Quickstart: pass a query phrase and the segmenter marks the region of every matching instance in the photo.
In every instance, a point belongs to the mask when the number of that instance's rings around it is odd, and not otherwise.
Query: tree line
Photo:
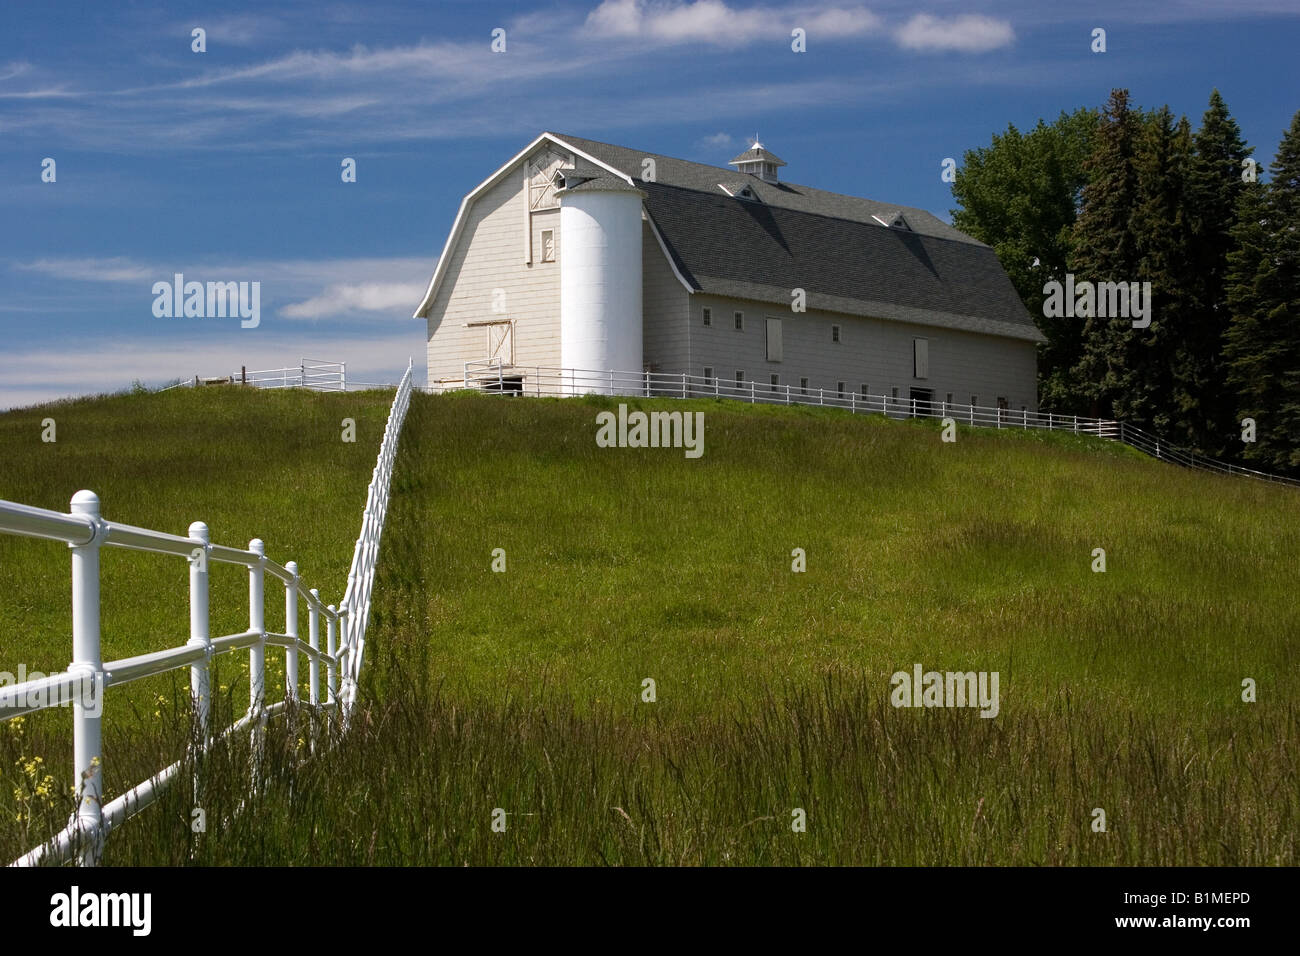
[[[1265,177],[1217,89],[1212,94],[1198,130],[1166,106],[1146,111],[1130,102],[1128,90],[1116,89],[1101,110],[1083,108],[1022,133],[1011,125],[987,147],[967,151],[952,188],[960,208],[952,210],[954,226],[992,247],[1047,340],[1039,351],[1039,397],[1042,410],[1121,419],[1202,454],[1274,471],[1300,475],[1300,114],[1293,117]],[[1069,277],[1075,287],[1089,283],[1150,283],[1149,324],[1094,308],[1062,314],[1054,282],[1064,285]]]

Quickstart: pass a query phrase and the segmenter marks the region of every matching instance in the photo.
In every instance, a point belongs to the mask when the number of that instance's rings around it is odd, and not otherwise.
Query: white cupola
[[[753,175],[769,183],[778,183],[777,169],[788,164],[769,151],[755,138],[750,148],[733,159],[727,164],[737,168],[739,172]]]

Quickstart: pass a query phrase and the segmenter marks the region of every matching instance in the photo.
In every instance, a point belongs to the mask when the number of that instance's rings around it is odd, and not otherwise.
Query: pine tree
[[[1238,199],[1243,189],[1253,189],[1258,184],[1242,182],[1243,162],[1254,150],[1243,142],[1240,130],[1216,88],[1194,139],[1195,154],[1190,169],[1187,197],[1195,271],[1192,278],[1196,304],[1182,333],[1182,351],[1176,377],[1174,400],[1180,421],[1179,433],[1187,444],[1211,456],[1236,455],[1239,449],[1232,396],[1226,387],[1226,369],[1221,355],[1231,315],[1227,300],[1228,253],[1235,247],[1232,232],[1236,223]]]
[[[1256,442],[1244,446],[1243,457],[1271,470],[1300,472],[1300,113],[1295,114],[1269,167],[1270,181],[1244,191],[1233,236],[1238,246],[1228,256],[1228,299],[1233,319],[1224,340],[1229,382],[1236,394],[1238,416],[1256,419]]]
[[[1133,278],[1150,285],[1148,327],[1134,328],[1131,319],[1112,320],[1110,343],[1113,372],[1117,388],[1113,397],[1113,414],[1128,422],[1184,444],[1189,436],[1178,410],[1179,391],[1186,392],[1183,377],[1196,366],[1185,348],[1187,328],[1194,323],[1196,266],[1189,253],[1192,244],[1187,212],[1187,186],[1192,157],[1191,128],[1185,116],[1176,123],[1167,105],[1150,116],[1140,139],[1137,157],[1138,183],[1136,207],[1131,222],[1139,261]]]
[[[1083,166],[1090,179],[1082,191],[1082,209],[1074,225],[1073,270],[1077,281],[1131,281],[1136,278],[1139,256],[1132,221],[1138,198],[1137,156],[1143,123],[1140,113],[1130,109],[1128,90],[1114,89],[1103,111],[1092,152]],[[1125,367],[1125,339],[1132,330],[1131,320],[1096,316],[1083,320],[1082,353],[1068,384],[1077,406],[1089,405],[1094,416],[1114,417],[1116,400],[1128,385]]]

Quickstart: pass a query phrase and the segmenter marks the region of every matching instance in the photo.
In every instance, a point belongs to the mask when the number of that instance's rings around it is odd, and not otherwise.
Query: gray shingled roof
[[[679,272],[697,291],[789,306],[792,288],[805,288],[809,308],[995,334],[1033,341],[1044,341],[991,248],[967,236],[923,210],[837,194],[789,183],[770,184],[755,176],[741,176],[762,202],[730,198],[718,186],[737,182],[736,171],[554,133],[560,139],[632,177],[647,196],[644,207],[660,233]],[[901,210],[912,231],[883,227],[872,215],[888,220]],[[656,183],[642,183],[640,179],[643,158],[655,159]]]
[[[573,185],[557,190],[557,195],[583,191],[626,192],[639,193],[643,192],[635,186],[618,177],[606,173]]]

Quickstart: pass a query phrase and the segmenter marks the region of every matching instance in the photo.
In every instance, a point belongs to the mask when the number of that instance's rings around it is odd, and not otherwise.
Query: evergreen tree
[[[1238,198],[1243,189],[1255,188],[1256,183],[1242,183],[1243,162],[1254,150],[1243,142],[1240,132],[1217,89],[1212,92],[1208,106],[1194,140],[1195,153],[1191,167],[1187,193],[1195,268],[1194,283],[1197,304],[1184,331],[1174,399],[1181,422],[1179,431],[1186,443],[1212,456],[1235,455],[1239,453],[1232,395],[1226,387],[1226,371],[1221,353],[1231,314],[1227,300],[1228,253],[1235,247],[1232,232],[1236,222]]]
[[[1300,112],[1296,113],[1270,166],[1271,182],[1245,186],[1239,200],[1237,225],[1232,234],[1235,247],[1228,255],[1227,300],[1233,316],[1224,340],[1227,378],[1236,395],[1238,417],[1255,419],[1258,440],[1244,445],[1243,457],[1267,470],[1300,472]]]
[[[1115,391],[1112,397],[1115,416],[1183,444],[1189,438],[1177,408],[1189,357],[1185,345],[1186,330],[1195,320],[1195,264],[1190,256],[1191,234],[1186,208],[1188,176],[1192,158],[1191,128],[1185,116],[1176,123],[1167,105],[1150,116],[1141,136],[1136,160],[1138,183],[1136,207],[1130,222],[1138,256],[1137,271],[1128,279],[1150,284],[1150,295],[1145,301],[1147,328],[1135,328],[1131,317],[1112,318],[1109,339]]]
[[[1090,179],[1082,191],[1082,208],[1074,225],[1074,252],[1072,270],[1077,280],[1097,282],[1132,281],[1137,277],[1139,253],[1132,217],[1139,200],[1138,166],[1137,161],[1143,123],[1141,115],[1130,108],[1128,90],[1114,89],[1103,111],[1091,153],[1083,166]],[[1129,385],[1126,369],[1125,340],[1133,330],[1129,319],[1096,316],[1073,320],[1082,323],[1082,354],[1067,385],[1077,407],[1088,405],[1091,414],[1113,418],[1117,398],[1125,402],[1124,391]]]

